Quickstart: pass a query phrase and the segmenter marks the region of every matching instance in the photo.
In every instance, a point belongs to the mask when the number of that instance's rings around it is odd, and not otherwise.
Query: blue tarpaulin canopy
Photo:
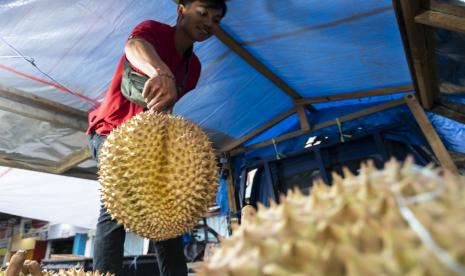
[[[329,0],[325,1],[303,0],[280,1],[276,0],[229,0],[229,11],[221,24],[222,29],[285,84],[302,98],[326,97],[373,89],[406,86],[412,82],[391,0]],[[0,84],[86,112],[99,104],[104,97],[131,29],[144,20],[151,19],[174,25],[176,21],[176,6],[172,0],[103,1],[81,0],[77,1],[33,0],[16,1],[5,0],[0,3]],[[174,113],[184,116],[203,127],[209,134],[217,149],[229,145],[294,107],[293,98],[214,36],[208,41],[194,46],[202,64],[201,77],[196,89],[181,99],[175,106]],[[87,140],[81,131],[31,119],[0,110],[1,124],[0,153],[17,159],[45,163],[56,162],[78,149],[86,146]],[[346,100],[315,103],[306,114],[313,125],[377,104],[402,97],[403,93]],[[448,150],[465,153],[465,130],[462,124],[432,113],[427,113]],[[385,124],[408,121],[410,116],[405,107],[399,107],[344,123],[343,129],[360,128],[367,131]],[[451,34],[443,33],[439,53],[443,61],[449,59],[462,62],[448,74],[463,80],[463,52],[455,51],[465,41],[462,36],[455,37],[450,44]],[[253,139],[247,145],[273,138],[299,128],[299,118],[294,114]],[[410,136],[408,128],[403,128],[395,135],[412,143],[424,143],[424,139]],[[282,143],[290,152],[303,146],[307,137]],[[338,136],[337,128],[333,126],[308,135]],[[448,99],[464,103],[465,90],[456,90]],[[271,153],[269,148],[250,154],[267,155]]]

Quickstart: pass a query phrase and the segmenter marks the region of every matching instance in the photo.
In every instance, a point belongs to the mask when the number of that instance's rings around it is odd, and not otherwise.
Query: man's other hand
[[[142,94],[147,104],[147,108],[152,111],[163,112],[170,109],[175,103],[177,98],[177,94],[176,87],[174,79],[171,75],[165,74],[160,74],[147,80],[145,84],[144,89]]]

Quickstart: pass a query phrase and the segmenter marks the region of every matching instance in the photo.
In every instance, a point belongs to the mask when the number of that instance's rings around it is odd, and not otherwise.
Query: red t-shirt
[[[148,20],[139,24],[131,33],[129,38],[141,38],[152,44],[162,60],[170,69],[175,76],[177,85],[184,85],[183,90],[178,95],[178,100],[188,92],[195,88],[200,75],[200,63],[196,55],[192,53],[190,57],[184,58],[178,55],[175,47],[174,38],[175,28],[152,20]],[[121,93],[121,84],[124,60],[127,58],[124,54],[118,65],[110,86],[102,103],[98,108],[89,112],[88,120],[89,126],[86,133],[89,135],[93,132],[105,136],[109,134],[114,128],[135,115],[143,111],[143,107],[127,100]],[[186,73],[186,62],[188,65],[188,70]]]

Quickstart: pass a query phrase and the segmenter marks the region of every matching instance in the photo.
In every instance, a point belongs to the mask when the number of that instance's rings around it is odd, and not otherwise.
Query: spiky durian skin
[[[384,170],[376,170],[372,164],[362,166],[360,175],[355,176],[346,170],[344,179],[335,174],[333,186],[329,187],[321,182],[315,184],[310,196],[305,196],[297,191],[289,192],[287,196],[282,198],[279,205],[273,204],[268,209],[261,206],[255,216],[246,224],[239,227],[230,238],[223,241],[219,250],[205,263],[199,268],[197,275],[406,275],[455,275],[428,250],[402,216],[395,195],[398,191],[406,198],[431,191],[443,183],[444,191],[435,199],[409,205],[414,214],[428,230],[437,244],[447,250],[452,258],[459,263],[465,265],[465,192],[463,179],[446,173],[443,179],[437,172],[428,168],[420,170],[409,161],[402,168],[398,162],[393,160],[387,163]]]
[[[101,195],[102,200],[110,215],[128,230],[144,237],[156,240],[164,240],[181,235],[194,226],[204,214],[208,204],[213,201],[217,186],[217,171],[215,155],[207,136],[199,127],[181,117],[151,112],[143,112],[126,121],[110,133],[103,145],[100,154],[99,178]]]

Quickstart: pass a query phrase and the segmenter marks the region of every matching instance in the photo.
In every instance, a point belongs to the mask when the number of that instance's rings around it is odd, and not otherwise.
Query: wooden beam
[[[432,112],[439,115],[443,116],[461,123],[464,124],[465,124],[465,114],[452,110],[442,105],[437,105],[430,111]]]
[[[79,164],[89,159],[91,159],[91,154],[90,149],[86,146],[72,153],[64,158],[58,162],[57,163],[55,167],[55,170],[57,174],[61,174],[69,170]]]
[[[236,205],[234,184],[233,171],[231,159],[229,155],[229,154],[226,155],[228,167],[227,185],[228,201],[229,209],[231,213],[235,213],[237,211],[237,207]]]
[[[415,16],[415,22],[429,26],[437,28],[441,28],[446,29],[451,31],[465,33],[465,17],[461,17],[453,15],[446,14],[441,12],[433,11],[422,11],[419,15]]]
[[[34,119],[48,122],[65,127],[75,129],[81,131],[85,131],[87,127],[87,117],[85,112],[72,109],[66,106],[52,102],[46,99],[31,95],[27,95],[27,93],[12,88],[0,87],[0,109]]]
[[[304,107],[300,105],[301,106],[297,106],[296,109],[299,118],[301,129],[302,130],[308,130],[310,129],[310,125]]]
[[[22,169],[39,172],[57,174],[46,165],[32,164],[28,162],[19,160],[15,160],[7,158],[0,156],[0,166],[10,167],[13,168]],[[98,178],[96,172],[89,172],[82,170],[69,169],[70,170],[60,174],[60,175],[80,178],[92,180],[97,180]]]
[[[225,31],[220,27],[214,35],[224,44],[250,65],[273,83],[293,99],[299,99],[302,97],[293,89],[278,76],[270,70],[261,62],[254,56],[250,53],[231,36]],[[178,4],[178,0],[173,0],[174,4]]]
[[[430,0],[428,4],[425,8],[435,11],[443,12],[444,13],[458,16],[463,17],[465,17],[465,8],[464,6],[454,5],[448,3],[442,2],[440,2],[436,0]]]
[[[296,100],[295,102],[300,106],[306,105],[312,103],[317,103],[322,102],[342,100],[374,96],[395,94],[404,92],[413,91],[414,89],[413,84],[407,84],[407,85],[388,87],[376,89],[358,91],[358,92],[338,94],[325,97],[319,97]],[[291,115],[296,112],[298,112],[298,108],[293,108],[280,115],[271,121],[267,123],[258,129],[237,140],[232,143],[225,146],[218,151],[223,152],[229,151],[239,146],[244,143],[278,123]]]
[[[434,153],[443,167],[454,173],[458,173],[457,168],[433,126],[428,119],[426,115],[421,106],[413,95],[406,95],[404,98],[408,106],[424,135],[431,147]]]
[[[419,91],[419,89],[418,82],[416,78],[415,67],[414,67],[412,54],[410,51],[410,44],[407,33],[406,28],[405,20],[404,19],[402,10],[400,6],[400,0],[393,0],[392,3],[393,3],[393,7],[398,25],[399,31],[402,41],[404,47],[403,48],[406,58],[411,78],[413,82],[414,89],[415,91]]]
[[[373,106],[353,113],[346,115],[343,116],[339,118],[339,122],[344,123],[342,122],[353,120],[358,118],[376,113],[380,111],[381,111],[393,108],[405,104],[404,100],[402,99],[398,99],[396,100],[390,101]],[[336,119],[332,120],[331,120],[318,124],[312,129],[313,131],[325,128],[337,124]]]
[[[307,133],[311,131],[315,131],[321,129],[337,124],[336,119],[334,119],[316,125],[308,130],[300,130],[288,133],[281,136],[246,147],[242,147],[231,151],[231,155],[234,156],[241,154],[244,152],[264,147],[273,144],[273,140],[277,143],[282,141],[300,136]],[[391,101],[376,105],[369,108],[358,111],[338,118],[340,123],[348,121],[359,118],[360,117],[369,115],[384,110],[396,107],[404,104],[405,103],[404,99],[400,99]]]
[[[336,101],[361,98],[373,96],[388,95],[411,91],[415,90],[412,84],[407,84],[405,85],[388,87],[380,88],[376,89],[364,90],[348,93],[344,93],[333,95],[318,97],[301,99],[294,101],[299,105],[304,105],[314,103],[326,102],[331,101]]]
[[[239,56],[249,64],[255,69],[268,79],[283,91],[290,97],[295,100],[302,97],[293,89],[278,76],[270,70],[261,62],[255,57],[251,54],[226,32],[220,27],[215,34],[217,38]]]
[[[441,99],[438,102],[439,105],[444,106],[444,107],[462,114],[465,115],[465,104],[460,103],[447,100]]]
[[[62,174],[81,163],[91,158],[90,150],[86,147],[85,147],[73,153],[72,153],[61,160],[56,162],[48,161],[46,165],[34,163],[22,160],[17,160],[5,155],[0,155],[0,165],[5,166],[36,171],[49,173],[56,174]]]
[[[419,90],[418,92],[423,108],[431,109],[439,93],[439,89],[436,72],[436,65],[433,51],[434,47],[431,30],[427,29],[422,25],[415,23],[414,17],[421,11],[421,4],[420,0],[393,0],[399,2],[395,5],[400,8],[404,23],[408,40],[409,41],[408,46],[411,53],[415,75]]]
[[[257,129],[240,138],[236,140],[231,143],[224,146],[218,151],[220,152],[226,152],[231,150],[241,145],[249,140],[265,131],[273,126],[278,123],[290,116],[296,112],[296,108],[291,108],[291,109],[279,115],[275,118],[270,121],[267,122]]]
[[[462,123],[465,124],[465,104],[439,99],[438,103],[432,110],[432,112],[448,118]]]
[[[8,99],[29,105],[33,105],[39,107],[45,108],[45,109],[59,113],[63,113],[73,117],[76,117],[83,120],[87,120],[87,112],[77,109],[55,102],[18,89],[13,88],[0,85],[0,97]]]

